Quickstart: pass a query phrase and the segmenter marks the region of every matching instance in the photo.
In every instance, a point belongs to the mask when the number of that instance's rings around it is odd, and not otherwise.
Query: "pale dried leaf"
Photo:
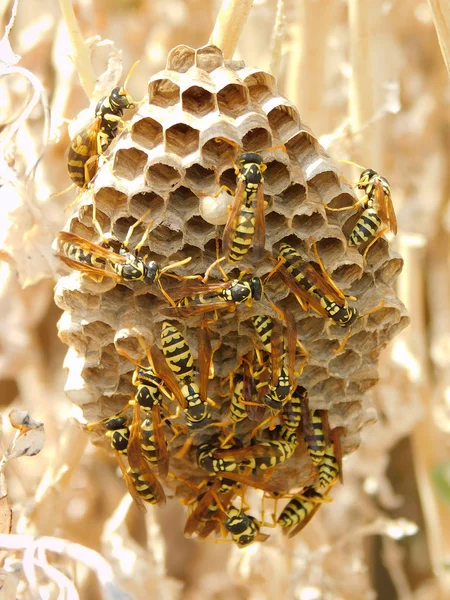
[[[30,429],[19,435],[14,439],[7,452],[5,458],[9,460],[23,456],[34,456],[40,452],[45,442],[45,435],[44,428],[42,427],[37,429]]]
[[[22,433],[28,430],[33,429],[40,429],[44,427],[44,423],[33,418],[28,411],[21,411],[17,409],[13,408],[10,412],[8,416],[11,424],[14,428],[19,429]]]

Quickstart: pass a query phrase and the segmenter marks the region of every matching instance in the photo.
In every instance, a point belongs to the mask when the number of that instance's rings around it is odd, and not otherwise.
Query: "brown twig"
[[[222,49],[225,58],[229,59],[233,56],[243,28],[253,4],[253,0],[223,0],[209,43],[217,46]]]

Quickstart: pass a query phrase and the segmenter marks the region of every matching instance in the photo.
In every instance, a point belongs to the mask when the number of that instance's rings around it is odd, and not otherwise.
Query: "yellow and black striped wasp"
[[[77,187],[84,188],[93,178],[97,171],[99,158],[106,150],[116,136],[122,122],[123,110],[134,109],[137,105],[128,92],[126,88],[129,79],[138,63],[137,61],[130,71],[122,87],[115,87],[109,95],[99,100],[95,110],[95,116],[90,122],[77,132],[72,140],[69,148],[67,165],[70,178]]]
[[[341,428],[330,429],[327,410],[309,410],[307,393],[301,397],[301,407],[303,438],[307,446],[308,453],[313,464],[317,467],[319,475],[319,489],[327,488],[335,483],[338,477],[343,484],[342,451],[340,440]]]
[[[278,517],[277,522],[282,528],[284,534],[288,534],[290,538],[294,536],[302,530],[311,520],[323,503],[331,501],[313,487],[308,487],[299,494],[295,495],[284,508]]]
[[[120,253],[116,253],[110,248],[103,247],[71,232],[62,231],[57,234],[57,250],[56,255],[67,265],[71,268],[86,274],[97,280],[107,276],[118,281],[141,281],[148,285],[156,283],[164,296],[172,306],[176,304],[164,289],[161,283],[161,276],[181,278],[167,271],[190,263],[191,257],[170,264],[163,268],[154,260],[147,261],[137,255],[143,244],[146,233],[132,254],[127,250],[130,233],[122,244]],[[130,229],[135,228],[137,222]]]
[[[264,524],[251,515],[247,514],[243,509],[239,510],[236,506],[231,505],[226,512],[226,518],[224,524],[225,528],[231,535],[232,541],[236,543],[238,547],[242,548],[248,546],[256,541],[266,541],[270,536],[259,531]]]
[[[263,399],[264,404],[276,411],[280,411],[289,395],[293,392],[295,385],[295,370],[297,347],[299,347],[303,357],[307,357],[308,353],[297,337],[296,321],[289,312],[285,312],[286,329],[280,319],[274,319],[266,315],[260,315],[252,318],[252,323],[268,357],[270,376],[266,393]]]
[[[259,301],[263,294],[263,285],[262,280],[258,277],[253,276],[249,278],[215,282],[186,282],[180,285],[176,293],[175,299],[179,298],[176,307],[169,308],[164,311],[168,316],[176,316],[182,318],[186,318],[199,315],[219,310],[225,310],[229,312],[236,310],[236,307],[242,304],[251,305],[254,300]]]
[[[370,241],[366,248],[363,255],[365,260],[370,248],[380,236],[389,231],[396,235],[397,233],[397,220],[392,200],[390,185],[386,178],[380,176],[377,172],[372,169],[364,169],[361,174],[359,180],[356,184],[357,188],[364,191],[364,196],[353,205],[349,207],[337,208],[325,207],[329,210],[338,212],[351,209],[357,206],[362,206],[363,210],[348,239],[348,245],[358,247]]]
[[[320,259],[316,253],[323,274],[318,273],[312,265],[304,260],[296,250],[286,243],[282,243],[279,250],[278,263],[272,273],[278,271],[283,281],[294,294],[305,312],[310,307],[317,313],[330,319],[336,324],[342,327],[347,327],[354,323],[358,316],[357,308],[349,307],[347,300],[355,298],[346,296],[334,283],[326,272]]]
[[[222,244],[222,251],[228,262],[233,263],[242,260],[252,246],[253,248],[253,258],[255,262],[261,258],[264,251],[265,241],[265,223],[264,210],[265,206],[264,195],[264,178],[263,174],[267,167],[264,163],[259,153],[244,153],[239,156],[235,170],[237,177],[237,183],[232,208],[223,233]]]
[[[111,445],[115,452],[120,469],[128,490],[140,510],[144,512],[146,511],[143,501],[153,504],[164,504],[166,499],[164,491],[156,476],[152,472],[142,454],[142,449],[139,444],[139,434],[136,434],[136,427],[141,426],[134,417],[132,425],[128,427],[128,417],[120,413],[96,423],[89,424],[87,429],[94,429],[97,425],[102,424],[106,430],[106,434],[111,440]],[[129,465],[127,469],[121,455],[126,455]]]
[[[212,465],[215,472],[227,474],[234,471],[238,471],[243,468],[266,470],[271,469],[291,458],[297,448],[298,440],[296,433],[283,426],[276,426],[271,433],[274,439],[259,442],[254,445],[242,448],[236,448],[226,449],[220,448],[213,451],[212,454],[213,461]]]
[[[185,404],[183,408],[188,426],[192,428],[201,428],[209,424],[212,419],[208,406],[208,385],[212,359],[212,350],[209,338],[205,327],[200,327],[199,332],[198,355],[198,384],[194,379],[194,361],[192,353],[184,337],[178,328],[170,322],[165,321],[162,326],[161,335],[162,350],[166,365],[162,365],[160,351],[153,346],[151,353],[154,361],[156,360],[158,372],[173,393],[184,398]]]

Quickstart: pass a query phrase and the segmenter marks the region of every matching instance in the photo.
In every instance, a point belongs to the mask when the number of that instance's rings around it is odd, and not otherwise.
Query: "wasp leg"
[[[363,254],[363,259],[365,263],[367,260],[367,255],[369,250],[378,239],[382,237],[383,234],[389,230],[389,227],[385,227],[380,230],[377,233],[373,239],[368,245]]]

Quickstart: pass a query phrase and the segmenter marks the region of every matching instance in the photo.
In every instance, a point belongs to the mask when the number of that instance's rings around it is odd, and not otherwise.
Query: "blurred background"
[[[71,196],[50,196],[69,185],[65,155],[70,140],[66,123],[90,105],[71,59],[72,50],[61,10],[71,4],[62,0],[2,1],[0,8],[3,40],[0,44],[0,337],[0,398],[3,422],[2,445],[5,450],[14,436],[7,417],[12,407],[25,410],[45,424],[46,442],[41,454],[11,459],[4,469],[15,534],[60,537],[97,551],[109,562],[130,598],[242,599],[295,598],[300,600],[363,599],[437,600],[450,598],[450,344],[449,213],[450,85],[432,14],[435,7],[444,52],[450,48],[450,3],[446,0],[254,0],[233,57],[276,74],[279,91],[298,107],[301,116],[334,159],[349,159],[381,172],[390,182],[399,223],[399,234],[393,244],[406,261],[396,289],[411,313],[411,324],[383,354],[380,366],[381,382],[366,400],[367,411],[379,420],[364,431],[362,447],[345,461],[346,486],[337,486],[332,504],[324,507],[298,538],[280,543],[258,544],[242,551],[227,544],[202,543],[182,538],[183,508],[170,502],[164,511],[148,511],[144,529],[138,512],[130,508],[111,456],[89,444],[84,433],[70,420],[74,409],[65,397],[64,346],[57,338],[56,325],[61,313],[53,303],[55,261],[50,243],[68,218],[64,210]],[[91,50],[94,75],[114,78],[122,60],[124,75],[138,58],[141,62],[128,87],[134,97],[141,98],[151,75],[163,68],[170,48],[182,43],[198,48],[209,40],[221,2],[212,0],[72,0],[81,33]],[[75,579],[80,599],[101,598],[101,587],[91,570],[65,553],[51,561],[69,579]],[[4,598],[37,598],[24,582],[22,552],[2,551]],[[58,594],[55,584],[39,577],[42,598],[76,598]],[[358,172],[345,167],[346,177],[354,180]],[[0,548],[10,547],[2,535]]]

